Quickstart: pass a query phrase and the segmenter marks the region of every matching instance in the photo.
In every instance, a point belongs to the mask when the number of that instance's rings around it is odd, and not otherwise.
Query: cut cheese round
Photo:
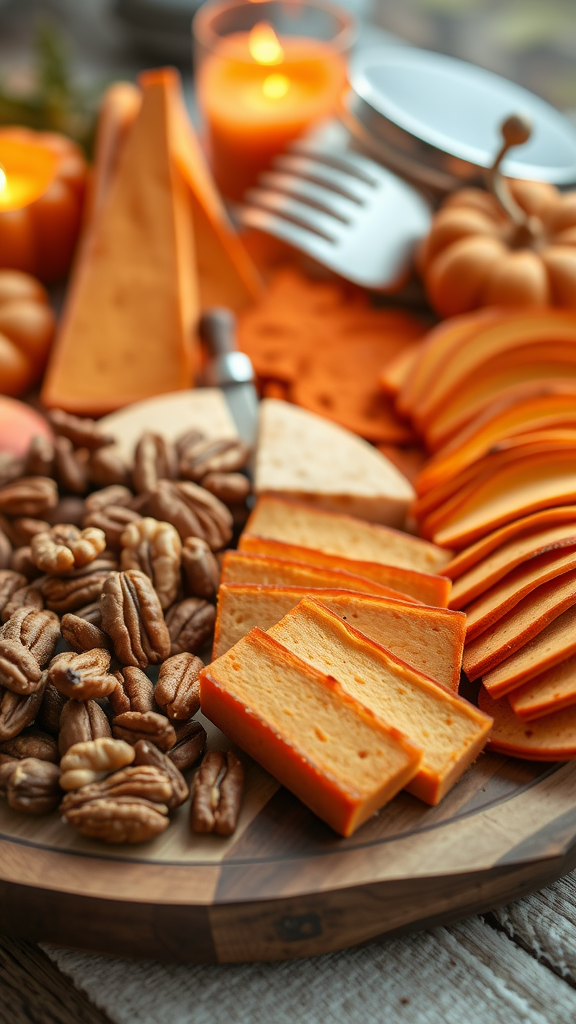
[[[398,527],[404,524],[408,507],[414,496],[412,485],[389,460],[368,443],[342,427],[295,405],[275,399],[264,399],[260,406],[259,431],[255,465],[254,490],[257,495],[268,494],[304,500],[321,508],[347,513],[369,521]]]
[[[507,699],[496,701],[482,688],[479,697],[479,705],[482,710],[493,718],[494,722],[488,745],[493,750],[522,759],[556,762],[576,758],[576,707],[571,707],[530,723],[522,722],[513,712]]]

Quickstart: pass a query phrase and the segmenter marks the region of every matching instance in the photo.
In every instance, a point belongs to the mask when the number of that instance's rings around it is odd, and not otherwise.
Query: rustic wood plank
[[[35,946],[1,936],[0,942],[0,1019],[7,1024],[81,1024],[109,1024],[109,1018],[90,1004],[67,977],[63,975],[45,954]]]
[[[387,1019],[399,1024],[487,1024],[550,1024],[550,1007],[554,1006],[554,1024],[572,1024],[576,1016],[576,991],[507,937],[478,918],[458,925],[310,960],[238,965],[166,965],[113,960],[47,947],[48,955],[96,1005],[108,1013],[114,1024],[154,1024],[161,1021],[180,1024],[322,1024],[378,1024]]]
[[[492,916],[509,936],[560,975],[576,986],[576,873],[572,873],[533,895],[494,911]]]

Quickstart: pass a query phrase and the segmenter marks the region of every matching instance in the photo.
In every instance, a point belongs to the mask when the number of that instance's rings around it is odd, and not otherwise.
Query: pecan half
[[[85,526],[97,527],[104,532],[108,547],[116,551],[121,548],[121,538],[127,527],[141,520],[140,514],[129,508],[118,505],[110,505],[102,509],[88,512],[84,520]]]
[[[188,598],[176,604],[167,612],[166,621],[171,641],[170,655],[175,655],[184,652],[197,653],[212,635],[215,623],[216,611],[212,604],[197,598]]]
[[[58,747],[53,737],[37,729],[30,729],[17,736],[0,743],[0,753],[19,760],[24,758],[31,757],[41,760],[57,763],[59,759]]]
[[[77,744],[104,737],[111,737],[111,728],[105,713],[95,700],[81,701],[70,699],[62,706],[59,721],[58,749],[62,757],[69,748]]]
[[[114,447],[103,447],[91,454],[88,463],[88,473],[90,481],[95,484],[106,487],[117,485],[125,486],[131,482],[131,474],[129,468]]]
[[[169,750],[176,743],[176,734],[173,726],[165,716],[151,711],[143,712],[129,711],[115,717],[112,722],[112,735],[134,745],[140,739],[148,740],[164,751]]]
[[[244,502],[252,490],[249,479],[241,473],[218,473],[212,472],[203,477],[201,483],[203,487],[222,501],[226,505],[236,505]]]
[[[118,687],[109,694],[109,700],[115,715],[117,716],[129,711],[144,712],[158,710],[154,696],[154,687],[152,682],[140,668],[133,666],[127,666],[120,672],[115,673]]]
[[[6,789],[7,802],[11,808],[28,814],[39,815],[45,814],[55,810],[59,803],[62,795],[59,785],[60,769],[57,765],[50,762],[32,757],[28,757],[18,762],[8,781]]]
[[[69,439],[76,448],[85,448],[91,451],[114,442],[114,438],[104,432],[95,421],[89,418],[78,417],[57,409],[48,411],[47,417],[55,434]]]
[[[250,447],[239,439],[229,438],[225,439],[203,439],[194,444],[189,444],[181,457],[179,469],[181,477],[199,483],[208,473],[230,473],[241,469],[246,465],[251,453]]]
[[[166,754],[179,770],[183,771],[194,766],[204,754],[207,738],[206,731],[198,721],[193,720],[186,723],[175,723],[176,743]]]
[[[70,440],[63,436],[56,436],[54,444],[55,455],[54,468],[56,478],[63,489],[72,493],[82,495],[88,491],[88,470],[87,466],[88,456],[87,450],[83,448],[76,450]]]
[[[106,548],[106,539],[103,531],[93,527],[89,527],[81,531],[71,524],[57,524],[48,532],[36,534],[31,541],[32,559],[37,567],[44,572],[54,574],[66,574],[75,568],[86,566],[94,561]]]
[[[196,445],[200,442],[206,439],[205,433],[196,428],[192,428],[176,439],[175,443],[176,453],[179,460],[183,457],[188,449]]]
[[[128,767],[123,767],[99,782],[91,784],[67,795],[62,803],[68,808],[80,806],[98,797],[136,797],[148,800],[154,803],[163,803],[168,804],[172,796],[172,783],[167,771],[155,765],[142,763],[138,765],[134,764]]]
[[[210,751],[205,756],[194,781],[191,805],[191,826],[193,831],[202,833],[215,832],[221,835],[230,835],[235,831],[240,810],[244,783],[244,770],[242,764],[232,752]]]
[[[133,493],[128,487],[121,485],[109,485],[89,495],[85,500],[85,504],[86,514],[100,511],[110,506],[127,507],[133,497]]]
[[[121,740],[104,737],[77,743],[70,747],[63,756],[60,763],[62,774],[60,781],[61,787],[66,790],[79,789],[96,781],[102,772],[113,772],[132,763],[135,755],[133,747]]]
[[[43,668],[51,659],[60,636],[60,623],[58,617],[52,612],[45,610],[38,610],[29,606],[23,606],[12,613],[0,631],[1,639],[19,642],[27,648]]]
[[[39,687],[36,691],[28,695],[17,694],[10,690],[0,688],[0,741],[8,740],[17,735],[35,720],[41,706],[43,694],[47,684],[47,672],[43,672]]]
[[[152,490],[161,479],[169,480],[176,478],[177,464],[174,446],[162,436],[151,432],[145,432],[141,437],[136,446],[134,455],[133,484],[136,493],[144,493]]]
[[[36,691],[40,684],[42,673],[38,661],[24,645],[18,641],[0,639],[0,686],[20,695],[27,695]]]
[[[102,556],[85,566],[74,570],[65,578],[50,577],[43,583],[42,590],[46,604],[49,609],[61,614],[75,611],[97,600],[100,596],[106,580],[112,571],[116,569],[117,563]]]
[[[65,496],[60,498],[55,508],[48,514],[47,519],[50,526],[62,523],[71,524],[78,527],[82,527],[83,523],[83,519],[86,513],[85,502],[83,498],[76,496]]]
[[[115,677],[108,672],[111,656],[109,651],[98,648],[80,653],[72,652],[67,652],[57,655],[52,661],[49,668],[49,681],[62,693],[71,698],[78,700],[87,700],[107,696],[117,685]]]
[[[31,547],[27,545],[14,550],[11,557],[10,566],[11,570],[25,576],[26,581],[32,581],[38,578],[42,575],[32,561],[31,556]]]
[[[111,639],[96,625],[83,618],[72,613],[66,613],[61,620],[62,636],[71,647],[78,653],[100,648],[111,650]]]
[[[190,596],[198,597],[210,601],[215,598],[220,580],[220,568],[216,558],[205,541],[195,537],[188,537],[184,542],[182,550],[182,562],[188,590]]]
[[[170,781],[172,788],[172,794],[164,800],[171,810],[183,804],[189,795],[189,788],[182,774],[170,758],[152,743],[147,740],[138,740],[134,747],[135,753],[134,766],[149,765],[164,773]]]
[[[62,694],[60,694],[52,684],[48,683],[45,687],[41,704],[39,708],[35,722],[35,726],[57,737],[60,727],[60,718],[62,710],[68,699]],[[47,677],[47,672],[43,674]]]
[[[83,619],[88,622],[100,627],[102,618],[99,599],[96,601],[91,603],[76,610],[76,616]]]
[[[102,627],[112,638],[116,655],[122,664],[146,668],[148,664],[156,664],[164,660],[170,653],[170,638],[158,597],[148,577],[137,569],[109,574],[104,586],[101,597]]]
[[[2,569],[0,572],[0,613],[4,609],[16,591],[26,586],[27,582],[27,578],[23,574],[7,569]]]
[[[6,517],[2,516],[1,524],[3,531],[7,534],[14,548],[25,546],[30,544],[32,539],[36,534],[45,532],[49,530],[50,526],[47,521],[28,517],[17,517],[9,521]]]
[[[24,475],[24,459],[4,451],[0,453],[0,487]]]
[[[215,551],[220,550],[231,539],[233,526],[232,516],[227,507],[214,496],[204,489],[191,482],[161,480],[151,493],[149,502],[151,514],[157,519],[171,523],[177,530],[182,540],[190,536],[200,537]]]
[[[158,804],[138,797],[102,797],[92,799],[78,806],[66,806],[66,797],[61,806],[63,817],[83,835],[115,844],[146,842],[162,833],[168,826],[168,807],[164,804]]]
[[[12,554],[12,545],[10,540],[6,533],[3,529],[0,529],[0,570],[5,570],[9,568]]]
[[[53,477],[54,473],[54,446],[52,442],[49,438],[42,435],[35,435],[30,443],[24,459],[24,471],[27,476],[40,476]]]
[[[176,598],[180,583],[180,569],[182,544],[176,529],[170,524],[151,518],[143,518],[127,527],[121,537],[122,550],[121,557],[121,568],[125,570],[132,569],[139,569],[151,579],[163,609],[168,608]]]
[[[37,476],[23,477],[0,488],[0,512],[13,516],[22,516],[36,518],[44,518],[51,508],[56,506],[58,499],[58,493],[55,481],[45,477]]]
[[[15,592],[2,611],[1,616],[3,622],[5,623],[17,612],[22,610],[31,611],[42,611],[44,608],[44,600],[39,585],[39,581],[35,581],[26,585]]]
[[[188,720],[200,709],[200,700],[199,673],[204,666],[201,660],[188,652],[184,652],[167,659],[161,666],[154,694],[156,702],[170,719]]]

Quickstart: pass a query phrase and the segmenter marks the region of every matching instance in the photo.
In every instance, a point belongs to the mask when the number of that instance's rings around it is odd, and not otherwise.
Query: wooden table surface
[[[375,1024],[391,1021],[395,1024],[493,1024],[573,1024],[576,1016],[576,874],[569,875],[546,889],[486,915],[431,932],[401,937],[379,944],[314,959],[281,963],[220,966],[152,964],[115,960],[51,948],[45,949],[0,937],[0,1020],[5,1024],[205,1024]]]

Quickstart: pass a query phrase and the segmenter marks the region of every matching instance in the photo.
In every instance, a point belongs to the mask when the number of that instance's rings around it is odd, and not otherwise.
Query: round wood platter
[[[203,962],[272,960],[321,954],[401,931],[420,929],[487,910],[547,884],[576,865],[576,763],[557,765],[517,760],[484,752],[436,809],[403,792],[352,836],[342,840],[252,761],[238,751],[246,767],[246,790],[237,832],[230,838],[190,833],[187,805],[177,811],[168,830],[154,841],[138,846],[111,847],[80,837],[55,814],[41,818],[26,817],[0,804],[0,930],[25,938],[112,955]],[[178,430],[209,421],[215,432],[234,427],[218,394],[213,408],[205,394],[191,414],[186,396],[180,396]],[[160,430],[166,423],[166,410],[161,403],[152,410],[144,404],[134,410],[141,424]],[[228,747],[226,739],[206,721],[210,747]],[[123,435],[136,427],[125,410],[116,419]]]

